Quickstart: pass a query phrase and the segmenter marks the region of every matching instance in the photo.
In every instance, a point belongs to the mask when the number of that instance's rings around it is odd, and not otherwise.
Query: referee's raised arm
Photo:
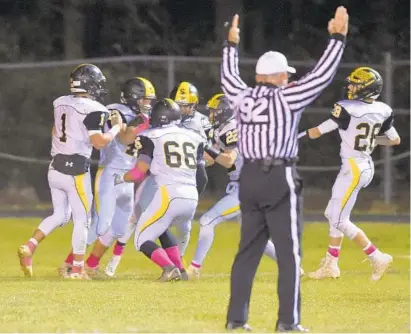
[[[330,38],[326,49],[314,69],[292,85],[283,89],[282,93],[291,111],[298,111],[302,110],[313,102],[332,81],[336,73],[341,60],[345,45],[345,41],[348,28],[348,15],[344,7],[339,7],[336,12],[335,17],[329,21],[328,30],[330,34]]]
[[[237,100],[238,94],[247,89],[247,86],[241,78],[239,73],[238,62],[238,52],[237,45],[240,39],[239,35],[240,31],[238,27],[239,17],[237,14],[233,18],[229,32],[229,37],[223,49],[223,58],[221,66],[221,78],[222,88],[232,107],[236,104]]]
[[[247,323],[252,283],[267,241],[270,237],[275,246],[279,271],[278,284],[279,310],[276,331],[281,332],[295,331],[307,332],[300,324],[300,276],[303,272],[301,267],[302,203],[302,193],[303,183],[296,170],[296,163],[298,159],[298,127],[302,112],[329,84],[335,75],[344,49],[345,39],[348,29],[348,15],[345,7],[338,7],[333,18],[328,25],[330,41],[323,55],[313,70],[292,85],[288,84],[289,73],[296,73],[295,68],[289,66],[286,56],[277,51],[269,51],[260,56],[256,64],[255,86],[248,87],[239,76],[237,45],[239,41],[238,15],[234,16],[223,53],[221,72],[222,88],[236,114],[238,137],[238,150],[244,161],[239,182],[239,200],[242,219],[240,244],[231,270],[230,295],[226,328],[232,330],[238,328],[251,329]]]

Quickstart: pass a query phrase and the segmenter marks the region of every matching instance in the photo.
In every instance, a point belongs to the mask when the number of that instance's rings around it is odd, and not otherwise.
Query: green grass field
[[[116,279],[85,281],[66,281],[57,277],[56,269],[64,259],[70,247],[71,225],[59,229],[40,245],[34,259],[35,278],[26,280],[21,275],[16,254],[18,246],[27,240],[38,223],[39,219],[1,219],[0,226],[2,241],[0,249],[0,332],[224,332],[225,317],[229,294],[229,273],[238,242],[239,233],[238,226],[234,222],[217,227],[215,244],[206,260],[200,282],[179,282],[163,284],[155,282],[161,271],[135,250],[132,244],[128,246]],[[409,225],[385,224],[360,224],[378,247],[394,256],[394,264],[381,281],[372,284],[369,279],[371,271],[369,262],[362,262],[365,256],[348,240],[344,242],[340,264],[342,275],[339,280],[315,281],[304,278],[302,282],[302,323],[314,332],[410,332],[410,272]],[[275,323],[277,306],[276,285],[277,267],[270,259],[263,258],[254,284],[249,321],[255,332],[273,332]],[[307,224],[305,228],[303,268],[308,272],[316,268],[327,247],[327,224]],[[198,232],[198,227],[196,223],[186,258],[190,260],[193,253]],[[108,257],[103,260],[103,266],[108,261]]]

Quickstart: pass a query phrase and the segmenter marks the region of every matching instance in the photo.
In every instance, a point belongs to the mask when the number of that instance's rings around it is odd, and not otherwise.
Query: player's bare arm
[[[105,120],[103,120],[104,118],[102,117],[103,122],[99,123],[100,129],[93,129],[89,130],[90,140],[91,143],[95,149],[99,150],[107,146],[119,133],[123,125],[123,121],[119,113],[112,113],[110,117],[112,128],[106,133],[102,133],[101,129],[104,125]]]
[[[401,141],[400,137],[398,135],[398,137],[394,139],[391,139],[386,135],[382,136],[377,136],[376,139],[376,144],[378,145],[389,146],[393,146],[400,145]]]
[[[237,157],[237,153],[235,149],[233,148],[226,148],[223,153],[217,148],[213,147],[209,147],[205,149],[206,154],[213,160],[221,165],[226,168],[231,168],[235,161]]]

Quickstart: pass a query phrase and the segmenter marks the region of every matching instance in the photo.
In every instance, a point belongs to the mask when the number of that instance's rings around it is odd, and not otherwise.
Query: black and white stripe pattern
[[[229,43],[223,48],[223,59],[221,67],[221,78],[222,88],[236,114],[239,134],[239,150],[246,159],[261,159],[268,156],[276,158],[292,158],[298,155],[298,127],[302,111],[315,100],[326,87],[330,84],[336,73],[342,56],[345,44],[344,36],[337,34],[331,37],[324,53],[313,70],[296,82],[284,88],[267,85],[257,85],[253,88],[246,85],[240,76],[238,65],[238,52],[236,46]]]

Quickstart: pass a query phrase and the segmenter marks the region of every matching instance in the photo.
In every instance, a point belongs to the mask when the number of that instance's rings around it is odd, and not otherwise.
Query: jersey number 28
[[[357,135],[355,138],[355,142],[354,147],[355,150],[360,151],[373,150],[375,146],[375,140],[380,130],[382,125],[379,123],[375,124],[372,128],[368,123],[361,123],[357,125],[356,129],[361,131],[362,133]],[[360,145],[360,140],[362,139],[368,141],[362,145]]]
[[[177,142],[173,141],[169,141],[164,143],[164,151],[166,163],[169,167],[176,168],[180,168],[183,164],[183,160],[186,167],[190,169],[196,169],[196,160],[195,151],[196,147],[192,143],[188,142],[184,142],[181,146]]]

